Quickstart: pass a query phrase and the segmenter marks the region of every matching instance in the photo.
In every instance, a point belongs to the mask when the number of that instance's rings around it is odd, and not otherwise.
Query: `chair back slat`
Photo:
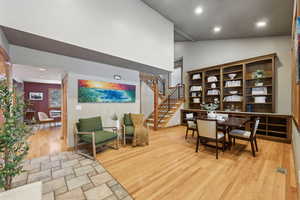
[[[254,136],[255,138],[256,134],[260,120],[258,119],[260,118],[256,118],[255,121],[252,132],[252,134],[251,132],[253,138]]]
[[[216,127],[216,121],[214,120],[208,120],[198,119],[197,122],[198,133],[200,137],[203,136],[201,137],[214,138],[215,140],[216,136],[216,132],[217,128]]]

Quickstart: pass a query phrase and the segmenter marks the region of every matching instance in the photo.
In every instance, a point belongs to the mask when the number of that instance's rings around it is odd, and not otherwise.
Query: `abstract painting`
[[[56,108],[61,107],[61,89],[51,88],[49,90],[49,95],[48,93],[49,99],[49,107],[52,108]]]
[[[100,81],[82,80],[78,80],[78,102],[81,103],[131,103],[135,102],[136,94],[136,86],[134,85],[121,84],[117,83],[104,82]]]

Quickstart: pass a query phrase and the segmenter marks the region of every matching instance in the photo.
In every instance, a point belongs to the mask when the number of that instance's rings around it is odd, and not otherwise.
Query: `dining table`
[[[246,130],[250,130],[250,125],[251,124],[247,123],[251,121],[251,119],[247,117],[246,118],[236,117],[229,117],[231,116],[224,118],[210,118],[206,116],[200,116],[202,117],[193,118],[192,121],[194,121],[197,125],[197,119],[211,120],[215,120],[217,123],[217,127],[219,130],[221,129],[225,135],[225,137],[228,136],[229,131],[235,128],[237,128],[238,129],[243,127],[244,125]],[[225,146],[231,145],[228,137],[228,142],[226,142],[227,145]],[[210,146],[209,144],[208,146]]]

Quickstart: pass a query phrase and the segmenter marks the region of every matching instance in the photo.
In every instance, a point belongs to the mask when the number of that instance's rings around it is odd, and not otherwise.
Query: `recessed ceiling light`
[[[47,69],[43,68],[39,68],[40,71],[47,71]]]
[[[260,21],[256,22],[256,27],[261,28],[266,26],[267,24],[267,22],[265,21]]]
[[[196,9],[194,11],[196,15],[200,15],[203,11],[203,8],[200,6],[196,7]]]
[[[217,33],[221,31],[222,27],[220,26],[215,26],[213,29],[214,33]]]

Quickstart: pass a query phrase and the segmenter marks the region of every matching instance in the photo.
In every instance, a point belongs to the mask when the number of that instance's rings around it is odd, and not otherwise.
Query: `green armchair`
[[[115,149],[118,149],[118,139],[117,128],[115,127],[103,127],[102,124],[102,120],[100,116],[96,117],[84,119],[79,119],[79,123],[76,123],[75,130],[74,138],[75,148],[76,153],[77,153],[92,159],[96,159],[96,148],[102,146],[107,145],[107,143],[109,143],[113,141],[115,142]],[[93,155],[92,157],[89,155],[78,151],[78,146],[81,144],[91,144],[92,146]],[[108,131],[103,129],[110,129],[113,131]]]
[[[123,144],[126,145],[126,139],[130,139],[132,140],[134,136],[134,128],[133,123],[131,119],[129,112],[128,114],[124,114],[123,121]]]

